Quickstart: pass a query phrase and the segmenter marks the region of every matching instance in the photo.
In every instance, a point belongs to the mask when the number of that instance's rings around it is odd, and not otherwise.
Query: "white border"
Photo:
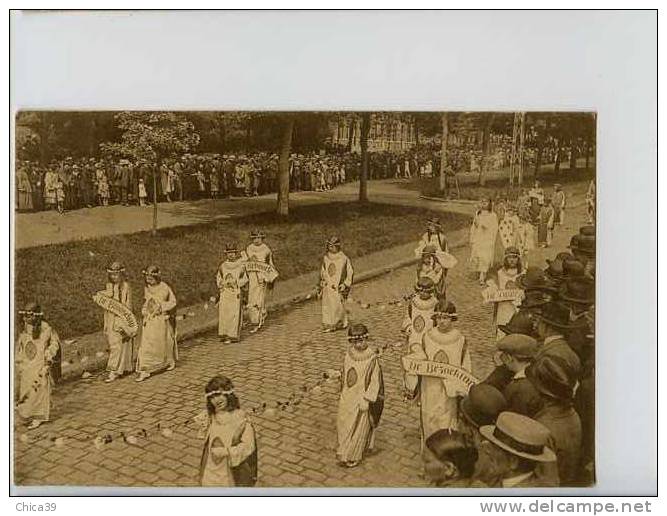
[[[86,13],[14,14],[11,18],[12,42],[10,117],[19,108],[321,109],[486,110],[596,110],[598,114],[598,187],[601,218],[598,229],[598,449],[598,486],[585,492],[601,494],[648,494],[656,492],[656,311],[656,107],[656,24],[653,12],[468,12],[271,12]]]

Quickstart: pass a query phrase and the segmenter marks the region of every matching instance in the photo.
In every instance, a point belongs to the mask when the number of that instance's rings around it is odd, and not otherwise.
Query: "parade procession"
[[[385,113],[370,120],[374,150],[332,150],[347,137],[347,117],[323,151],[311,154],[271,148],[246,161],[230,154],[148,162],[135,153],[133,161],[78,157],[47,161],[43,179],[29,158],[17,162],[18,216],[38,232],[55,224],[65,229],[76,209],[87,225],[99,227],[99,237],[17,249],[16,340],[14,351],[14,475],[20,485],[227,487],[397,487],[467,488],[582,487],[595,484],[595,314],[596,232],[594,144],[573,131],[570,169],[558,143],[551,163],[545,150],[520,182],[507,181],[509,167],[487,168],[488,186],[455,170],[435,145],[417,147],[407,128],[398,140]],[[291,192],[289,216],[263,210],[228,213],[229,207],[284,200],[281,185]],[[474,138],[452,132],[451,155],[475,163]],[[163,215],[177,207],[152,234],[133,226],[136,221]],[[136,204],[123,222],[123,231],[105,231],[120,220],[110,204]],[[130,153],[128,139],[100,145],[100,149]],[[217,215],[192,217],[204,197]],[[583,112],[566,127],[588,126],[594,118]],[[192,189],[174,186],[174,177],[193,177]],[[117,189],[110,193],[105,170],[119,176]],[[406,127],[425,122],[415,115],[399,119]],[[499,126],[493,140],[505,146],[505,126]],[[542,119],[535,117],[533,132],[543,131]],[[544,135],[529,141],[550,142]]]

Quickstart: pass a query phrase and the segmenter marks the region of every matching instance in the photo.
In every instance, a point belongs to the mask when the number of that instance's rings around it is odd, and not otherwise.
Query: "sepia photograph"
[[[10,11],[10,77],[7,191],[7,447],[8,491],[17,512],[114,513],[143,510],[181,512],[211,508],[223,496],[227,511],[248,511],[241,497],[350,498],[348,507],[315,503],[302,514],[364,511],[362,497],[387,497],[389,512],[415,511],[411,497],[435,497],[433,509],[457,512],[647,512],[658,485],[658,311],[656,11],[488,10],[168,10]],[[619,500],[582,509],[587,497],[643,496],[627,511]],[[536,505],[569,501],[576,510]],[[285,505],[291,516],[300,516],[297,506]]]
[[[233,487],[531,487],[590,486],[595,483],[595,392],[596,114],[589,112],[107,112],[21,111],[16,116],[15,419],[14,481],[19,485]]]

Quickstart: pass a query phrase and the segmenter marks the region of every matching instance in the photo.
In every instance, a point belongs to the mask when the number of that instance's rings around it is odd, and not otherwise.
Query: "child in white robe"
[[[200,435],[206,439],[200,464],[200,484],[205,487],[251,487],[256,484],[257,478],[258,455],[254,428],[247,415],[241,408],[230,379],[223,376],[216,376],[207,383],[205,390],[207,411],[196,418],[201,424]]]
[[[435,376],[419,376],[405,373],[406,395],[410,400],[419,395],[420,408],[421,446],[423,458],[426,464],[435,459],[433,455],[424,445],[427,439],[437,431],[442,429],[459,430],[458,393],[448,391],[446,380]],[[451,325],[457,320],[456,307],[450,302],[439,301],[435,308],[433,316],[435,327],[423,334],[421,349],[413,349],[408,357],[417,360],[440,362],[459,367],[469,372],[472,370],[471,358],[467,347],[465,338],[460,331]]]
[[[353,278],[353,269],[349,258],[340,250],[341,246],[340,240],[336,237],[332,237],[327,242],[327,250],[324,256],[320,272],[320,282],[317,288],[317,292],[322,301],[322,320],[324,332],[329,332],[348,327],[348,317],[344,304],[349,294]]]
[[[134,339],[126,335],[122,330],[118,316],[110,311],[104,310],[104,331],[109,347],[109,357],[106,370],[109,374],[105,382],[111,382],[123,375],[133,370],[132,355]],[[132,311],[132,295],[130,286],[124,278],[125,269],[119,262],[115,262],[107,269],[108,281],[104,291],[106,295],[118,301]]]
[[[173,370],[178,356],[174,311],[178,302],[170,286],[161,280],[161,272],[157,266],[151,265],[143,271],[146,286],[144,290],[145,301],[141,311],[143,316],[141,339],[137,359],[137,371],[139,375],[135,381],[139,382],[144,381],[152,375],[165,370]]]
[[[248,286],[247,312],[249,320],[251,326],[250,333],[254,333],[258,331],[264,323],[267,314],[266,307],[266,297],[267,291],[273,287],[273,283],[277,277],[277,273],[273,261],[273,256],[271,248],[264,241],[265,235],[262,231],[254,230],[251,234],[252,241],[246,248],[246,254],[248,262],[254,261],[269,265],[273,269],[271,272],[253,271],[247,271],[249,281]]]
[[[337,429],[338,441],[337,458],[340,464],[347,467],[355,467],[361,462],[365,454],[374,448],[375,435],[384,406],[384,388],[382,372],[377,349],[368,346],[368,329],[362,324],[355,324],[349,329],[348,338],[350,346],[346,352],[341,380],[342,386],[337,418]]]
[[[433,327],[432,315],[438,300],[434,294],[435,286],[432,280],[426,277],[422,277],[418,281],[415,288],[415,292],[408,305],[402,327],[403,331],[406,335],[409,351],[414,346],[421,347],[422,339],[424,333]]]
[[[490,288],[496,288],[501,290],[518,288],[516,281],[520,275],[524,273],[519,250],[515,247],[509,247],[505,249],[503,264],[499,270],[498,268],[496,281],[489,280]],[[505,336],[505,333],[498,329],[498,326],[503,326],[507,324],[518,310],[520,300],[507,300],[494,303],[494,320],[493,325],[498,340]]]
[[[221,343],[226,344],[239,341],[243,322],[243,307],[246,287],[249,280],[245,265],[246,260],[244,254],[239,252],[236,245],[228,244],[226,248],[226,258],[219,267],[216,276],[216,283],[219,290],[219,299],[218,306],[219,316],[218,333]]]
[[[52,362],[58,353],[60,346],[58,335],[47,322],[42,320],[43,312],[37,303],[33,302],[27,304],[24,310],[18,311],[23,317],[23,329],[20,333],[15,354],[19,379],[19,389],[18,412],[21,417],[30,422],[27,429],[34,429],[50,419],[52,379],[50,371]]]

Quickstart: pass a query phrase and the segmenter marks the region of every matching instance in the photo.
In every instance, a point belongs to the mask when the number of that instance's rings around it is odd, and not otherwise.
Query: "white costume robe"
[[[345,355],[342,379],[342,387],[337,416],[337,429],[338,441],[337,458],[341,461],[360,461],[365,451],[373,448],[375,433],[382,412],[384,395],[383,379],[377,351],[373,348],[369,347],[362,351],[355,350],[352,346]]]
[[[438,301],[436,297],[432,296],[425,300],[420,298],[419,295],[415,294],[408,305],[402,327],[408,334],[408,348],[411,350],[414,345],[421,347],[423,334],[434,326],[432,318],[434,308]]]
[[[257,463],[255,431],[245,412],[239,408],[230,412],[219,412],[209,417],[204,448],[200,466],[200,484],[205,487],[228,487],[253,485],[256,480]],[[254,476],[254,481],[250,479],[241,479],[239,473],[235,474],[235,470],[243,464],[254,460],[254,464],[250,465],[248,470],[254,472],[249,476]],[[216,454],[215,450],[224,448],[227,453],[223,455]]]
[[[256,325],[261,325],[266,317],[266,300],[267,282],[268,278],[261,272],[247,272],[249,281],[247,307],[248,317],[251,324]],[[249,261],[256,261],[268,264],[275,268],[271,250],[265,243],[259,245],[251,244],[247,247],[246,252]]]
[[[495,248],[495,244],[498,228],[498,221],[497,216],[494,212],[480,211],[476,215],[472,224],[470,234],[471,255],[470,257],[471,263],[476,271],[481,272],[487,272],[493,263]]]
[[[350,260],[342,251],[335,253],[327,252],[324,257],[320,275],[321,279],[322,299],[322,321],[325,328],[332,329],[336,329],[347,325],[347,314],[344,305],[345,298],[351,286],[353,278],[353,269]]]
[[[58,336],[48,323],[42,321],[39,338],[33,339],[33,327],[29,324],[19,336],[16,355],[17,367],[20,376],[19,385],[19,396],[18,411],[21,417],[28,419],[32,418],[43,421],[48,421],[50,417],[50,397],[53,382],[50,373],[49,364],[58,352],[60,345]]]
[[[159,372],[175,364],[178,357],[178,353],[175,329],[172,324],[169,313],[176,307],[176,298],[170,287],[164,281],[154,285],[146,286],[144,291],[145,301],[142,310],[143,321],[140,345],[137,360],[137,371],[151,373]]]
[[[421,415],[422,445],[430,435],[441,429],[459,430],[459,422],[457,397],[449,394],[444,380],[438,377],[420,376],[418,385],[420,397]],[[457,328],[443,334],[436,327],[425,333],[423,337],[422,360],[446,363],[463,368],[468,371],[472,370],[471,359],[466,345],[465,338]]]
[[[224,261],[219,268],[216,277],[216,281],[220,295],[218,308],[219,312],[218,336],[227,337],[237,341],[240,337],[240,332],[242,324],[242,288],[246,286],[248,282],[248,275],[245,268],[245,258],[242,256],[235,261]]]
[[[132,354],[134,339],[126,336],[119,328],[117,322],[119,320],[118,316],[109,311],[104,311],[104,331],[109,347],[109,357],[106,370],[120,375],[133,370]],[[105,292],[107,296],[117,300],[127,307],[132,311],[132,299],[130,285],[124,281],[118,284],[106,283]]]
[[[518,301],[501,301],[496,303],[495,310],[494,325],[497,330],[497,338],[499,339],[505,336],[504,332],[496,328],[499,325],[504,325],[508,323],[512,317],[518,310]],[[506,289],[517,288],[515,282],[519,275],[518,269],[512,269],[506,270],[504,267],[499,269],[497,275],[497,285],[500,290]]]

